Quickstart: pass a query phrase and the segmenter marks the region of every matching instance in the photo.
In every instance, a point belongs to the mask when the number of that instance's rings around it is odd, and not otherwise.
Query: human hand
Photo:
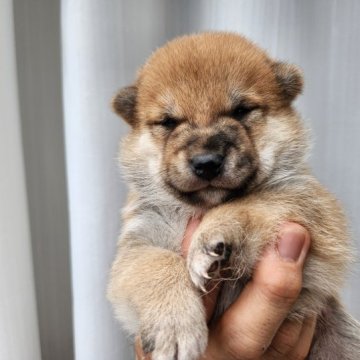
[[[276,248],[268,248],[255,269],[252,279],[246,286],[237,300],[225,312],[214,327],[210,329],[208,346],[203,358],[209,360],[261,359],[286,360],[305,359],[308,354],[314,333],[316,322],[316,318],[308,318],[296,321],[286,319],[301,290],[303,265],[310,245],[310,237],[308,232],[301,226],[295,223],[288,223],[283,225],[278,237],[278,243]],[[203,298],[207,314],[207,318],[210,319],[215,306],[219,288],[216,288]],[[199,220],[193,220],[188,226],[183,243],[183,253],[185,257],[191,241],[191,236],[199,223]],[[136,349],[137,359],[151,360],[151,355],[144,356],[138,343]]]

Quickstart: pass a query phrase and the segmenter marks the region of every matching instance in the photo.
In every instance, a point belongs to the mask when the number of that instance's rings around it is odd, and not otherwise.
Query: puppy
[[[241,36],[229,33],[204,33],[175,39],[156,51],[140,70],[134,85],[122,89],[113,100],[114,110],[131,125],[131,131],[122,142],[120,156],[122,167],[130,190],[128,202],[123,211],[124,222],[117,255],[112,267],[108,295],[117,316],[129,333],[140,335],[145,352],[151,352],[154,360],[167,359],[194,360],[199,358],[207,344],[207,327],[201,297],[209,278],[223,277],[219,265],[231,270],[230,279],[225,281],[216,308],[214,322],[235,299],[248,279],[265,247],[276,241],[279,226],[286,221],[298,222],[308,230],[312,239],[310,252],[304,269],[303,290],[288,317],[318,316],[317,329],[309,359],[360,360],[360,335],[358,323],[345,313],[337,299],[350,259],[350,248],[344,215],[338,203],[312,175],[307,165],[308,141],[307,131],[291,104],[303,88],[302,74],[296,66],[273,60],[262,50]],[[202,222],[194,235],[186,261],[180,255],[182,238],[189,219],[202,216]]]

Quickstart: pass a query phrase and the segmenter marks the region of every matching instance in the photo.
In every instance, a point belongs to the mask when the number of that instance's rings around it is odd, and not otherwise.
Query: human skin
[[[270,360],[296,360],[305,359],[309,352],[315,329],[316,318],[308,318],[291,321],[286,319],[301,290],[302,284],[302,270],[310,244],[310,237],[306,229],[295,223],[285,223],[279,231],[277,246],[267,249],[254,271],[252,279],[246,286],[237,300],[225,312],[215,326],[211,327],[209,333],[209,342],[203,360],[257,360],[261,359]],[[211,319],[220,287],[216,287],[204,297],[207,319]],[[199,224],[201,220],[191,220],[188,225],[182,245],[182,251],[185,258],[190,244],[192,235]],[[151,354],[143,354],[139,341],[135,347],[137,359],[150,360]]]

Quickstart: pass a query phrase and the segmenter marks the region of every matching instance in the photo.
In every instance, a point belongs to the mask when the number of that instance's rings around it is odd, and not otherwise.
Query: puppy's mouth
[[[166,180],[165,182],[171,192],[179,199],[189,204],[206,208],[212,207],[231,200],[237,198],[241,197],[248,193],[256,177],[257,171],[255,168],[236,184],[231,184],[227,185],[222,181],[216,180],[198,183],[194,187],[192,190],[184,190],[180,188],[170,180]]]

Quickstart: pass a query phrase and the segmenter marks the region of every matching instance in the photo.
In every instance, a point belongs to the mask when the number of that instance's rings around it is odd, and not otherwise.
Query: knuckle
[[[298,352],[297,352],[293,354],[289,357],[289,360],[305,360],[307,358],[308,354],[309,353],[307,353],[300,351]]]
[[[302,284],[301,281],[301,277],[294,273],[286,273],[273,277],[269,277],[263,285],[263,291],[265,295],[271,302],[280,304],[281,306],[285,304],[292,304],[296,300],[300,293]]]
[[[275,337],[271,345],[269,350],[270,350],[281,355],[285,355],[291,352],[294,348],[298,341],[299,337],[299,330],[301,327],[300,323],[298,324],[292,324],[289,326],[281,327]]]
[[[267,349],[269,344],[261,344],[256,336],[251,336],[251,334],[239,333],[234,336],[234,331],[231,331],[231,335],[228,339],[225,351],[226,351],[229,359],[238,359],[244,360],[257,359],[261,358]]]

